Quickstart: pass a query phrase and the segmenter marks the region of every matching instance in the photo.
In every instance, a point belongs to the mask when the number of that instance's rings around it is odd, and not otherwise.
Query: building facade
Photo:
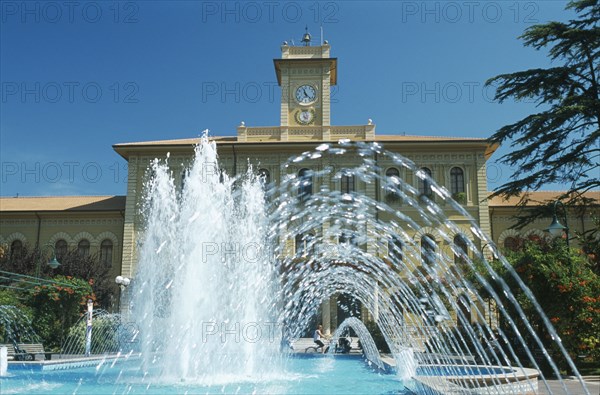
[[[551,222],[536,222],[519,231],[512,230],[517,201],[489,200],[486,170],[486,163],[498,147],[485,139],[423,136],[404,136],[376,132],[376,125],[369,119],[362,125],[331,125],[331,87],[337,84],[337,59],[330,57],[330,47],[326,42],[321,45],[292,46],[285,43],[281,48],[281,58],[274,59],[275,75],[281,89],[280,122],[277,126],[254,127],[241,123],[233,136],[212,138],[218,146],[220,167],[233,176],[246,172],[249,165],[277,185],[287,174],[302,174],[306,169],[292,166],[282,169],[281,165],[291,157],[313,149],[321,143],[334,143],[342,139],[381,143],[386,150],[399,153],[415,163],[441,186],[445,187],[487,234],[501,247],[507,245],[516,237],[535,235],[546,238],[543,229]],[[72,248],[86,243],[106,256],[109,240],[112,246],[110,262],[115,273],[135,279],[137,258],[137,241],[144,225],[140,210],[144,197],[144,184],[148,177],[148,165],[156,158],[163,159],[168,156],[176,183],[182,184],[186,167],[191,163],[199,138],[126,143],[112,146],[128,163],[128,183],[126,196],[100,197],[82,197],[0,198],[0,241],[8,251],[26,243],[37,246],[49,244],[61,249],[65,243]],[[345,184],[332,179],[327,181],[330,190],[351,190],[379,200],[387,199],[383,189],[357,180]],[[415,173],[399,167],[390,161],[382,160],[377,163],[383,175],[400,177],[426,195],[427,187]],[[335,310],[336,299],[332,299],[322,305],[322,320],[327,329],[336,327],[338,320]],[[327,158],[316,164],[320,168],[331,165],[341,168],[351,168],[357,165],[357,158],[346,156],[333,163]],[[461,229],[465,237],[471,238],[470,218],[454,214],[451,218]],[[573,230],[592,227],[591,218],[572,220]],[[536,193],[540,201],[553,199],[554,193]],[[438,248],[451,256],[450,248],[437,238]],[[295,250],[297,239],[285,240],[290,252]],[[428,229],[428,233],[436,239],[435,229]],[[410,207],[401,207],[406,211],[410,214]],[[399,203],[387,202],[392,206]]]

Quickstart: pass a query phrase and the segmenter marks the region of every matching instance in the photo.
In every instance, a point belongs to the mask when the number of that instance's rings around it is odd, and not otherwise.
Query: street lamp
[[[569,265],[569,270],[572,271],[573,269],[571,263],[570,247],[569,234],[569,229],[567,219],[567,211],[564,205],[560,200],[556,200],[553,205],[553,217],[552,222],[549,227],[545,230],[550,233],[554,237],[562,237],[563,231],[564,231],[566,237],[567,255],[567,262]],[[563,210],[565,224],[564,226],[559,222],[557,214],[557,207],[559,203]]]
[[[118,310],[120,313],[121,307],[121,299],[126,287],[129,285],[131,280],[128,278],[120,275],[115,278],[115,283],[119,285],[120,291],[118,303]]]
[[[130,284],[130,279],[119,275],[115,278],[115,282],[120,286],[122,292],[125,288],[126,287]]]
[[[52,249],[52,258],[46,263],[51,269],[55,269],[59,267],[61,265],[59,261],[57,260],[55,247],[51,244],[45,244],[40,250],[40,256],[37,263],[36,268],[36,277],[40,276],[42,261],[44,249],[48,248]]]
[[[554,237],[561,237],[564,231],[566,237],[566,242],[568,251],[570,249],[569,234],[569,229],[567,219],[567,212],[565,207],[561,201],[557,200],[553,203],[553,217],[552,222],[546,230],[548,232]],[[563,226],[558,219],[557,210],[559,204],[563,209],[565,225]]]
[[[485,257],[486,247],[487,247],[493,258],[495,260],[499,258],[496,252],[495,247],[492,243],[493,242],[486,242],[481,248],[481,252]]]
[[[500,258],[499,257],[496,252],[495,246],[491,241],[486,243],[481,247],[481,252],[484,257],[485,257],[486,246],[491,253],[493,260],[497,260]],[[492,328],[492,302],[493,298],[492,297],[488,297],[488,313],[489,327]]]

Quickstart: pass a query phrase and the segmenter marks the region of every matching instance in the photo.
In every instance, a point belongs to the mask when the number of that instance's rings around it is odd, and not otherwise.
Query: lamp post
[[[41,268],[42,264],[42,259],[44,255],[44,250],[48,248],[52,249],[52,256],[51,260],[46,263],[51,269],[55,269],[59,267],[61,265],[59,261],[57,260],[55,247],[51,244],[46,244],[40,248],[40,254],[36,267],[36,277],[40,277]]]
[[[481,252],[485,257],[486,247],[490,251],[491,255],[494,260],[498,259],[498,255],[497,255],[493,245],[492,246],[492,242],[486,242],[481,248]]]
[[[117,276],[115,279],[115,281],[120,287],[121,291],[124,291],[125,287],[127,287],[130,283],[130,279],[126,277],[121,276]]]
[[[91,356],[92,338],[92,328],[93,322],[92,324],[93,314],[93,303],[92,299],[88,299],[87,304],[87,308],[86,331],[85,354],[86,358],[87,357]]]
[[[553,237],[562,237],[563,231],[566,237],[567,253],[567,259],[569,266],[570,270],[572,269],[570,252],[569,229],[567,219],[567,211],[564,205],[561,201],[557,200],[553,204],[553,217],[552,222],[549,226],[545,231],[549,232]],[[563,226],[558,219],[557,210],[558,205],[562,206],[564,217],[564,221],[565,225]]]
[[[553,217],[552,222],[546,230],[548,232],[554,237],[558,237],[562,236],[564,230],[566,237],[566,242],[568,250],[570,246],[569,239],[569,229],[567,219],[567,213],[566,209],[564,205],[561,201],[557,200],[553,203]],[[557,210],[559,204],[563,209],[565,225],[563,226],[558,219]]]
[[[121,299],[124,292],[126,288],[130,283],[131,280],[128,278],[120,275],[115,278],[115,283],[119,285],[120,290],[119,299],[119,304],[118,309],[120,313],[121,307]]]
[[[497,255],[493,245],[492,246],[492,242],[486,242],[481,248],[482,255],[483,255],[485,259],[485,255],[486,247],[490,250],[493,260],[495,260],[499,259],[498,255]],[[492,298],[488,296],[488,319],[490,328],[492,328]]]

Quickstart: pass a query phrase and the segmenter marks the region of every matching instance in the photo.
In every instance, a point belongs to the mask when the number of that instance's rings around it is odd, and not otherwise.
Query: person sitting
[[[326,349],[325,350],[325,345],[322,340],[325,336],[322,332],[322,325],[318,325],[317,329],[314,331],[313,340],[316,345],[317,345],[316,350],[317,352],[320,347],[322,349],[321,353],[325,353]]]
[[[338,345],[336,348],[336,352],[343,353],[341,354],[346,354],[350,352],[351,348],[351,340],[345,337],[340,337],[338,341]]]

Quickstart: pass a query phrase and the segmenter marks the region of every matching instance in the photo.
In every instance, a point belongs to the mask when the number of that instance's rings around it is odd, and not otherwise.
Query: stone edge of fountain
[[[420,384],[432,390],[443,394],[452,393],[470,393],[480,387],[494,387],[498,394],[508,393],[517,393],[525,395],[533,394],[537,394],[538,390],[538,378],[540,374],[536,369],[526,368],[516,368],[505,366],[495,365],[485,367],[492,368],[498,368],[507,370],[511,370],[514,376],[506,376],[501,379],[496,375],[489,374],[471,375],[457,375],[435,376],[418,375],[412,378]],[[394,358],[384,353],[381,357],[386,373],[395,373],[396,365]],[[484,365],[478,365],[464,364],[462,365],[419,365],[422,366],[429,366],[444,367],[442,366],[480,367]],[[471,383],[472,387],[464,387],[464,383]],[[506,382],[498,385],[498,380]]]
[[[35,361],[8,361],[8,371],[15,370],[49,371],[86,367],[93,367],[105,364],[106,363],[110,363],[139,358],[139,355],[136,354],[132,355],[102,355],[87,357],[76,357],[53,360]]]

